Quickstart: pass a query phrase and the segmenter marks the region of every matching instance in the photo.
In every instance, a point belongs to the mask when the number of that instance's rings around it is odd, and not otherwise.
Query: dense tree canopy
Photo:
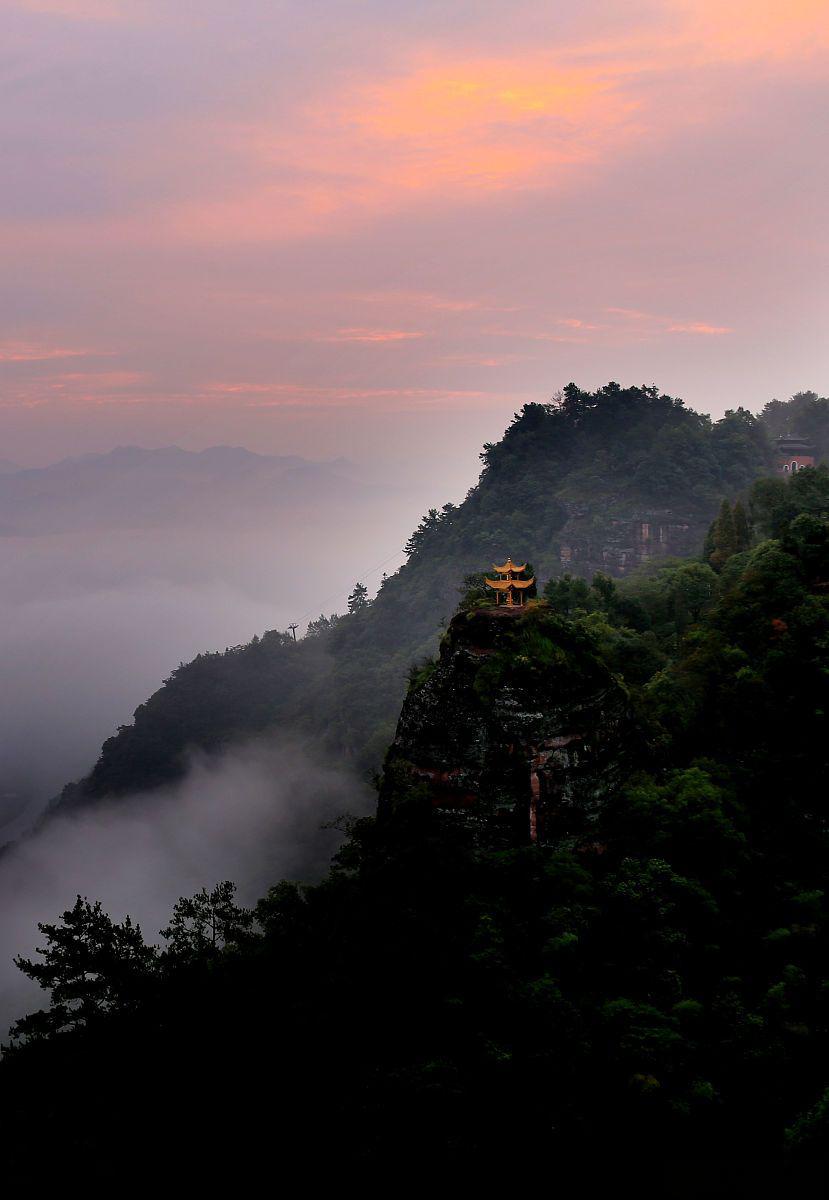
[[[798,392],[788,401],[771,400],[762,410],[762,420],[773,439],[780,436],[799,437],[809,440],[815,447],[818,458],[823,459],[829,456],[829,399],[819,396],[813,391]]]
[[[484,448],[482,478],[462,504],[430,509],[406,544],[407,563],[383,582],[371,604],[364,581],[354,587],[345,616],[319,615],[296,646],[291,637],[272,630],[248,645],[204,655],[174,671],[163,687],[136,711],[134,722],[108,741],[89,779],[66,790],[64,804],[79,804],[101,796],[151,788],[180,776],[190,747],[214,751],[237,737],[272,728],[307,736],[329,754],[346,759],[368,774],[378,766],[392,734],[411,665],[433,655],[443,625],[456,607],[461,581],[511,554],[530,553],[541,583],[563,575],[559,544],[567,522],[600,546],[645,510],[671,510],[701,536],[725,497],[734,498],[770,467],[770,449],[765,425],[741,408],[715,422],[654,387],[623,387],[614,382],[592,393],[571,384],[550,404],[526,404],[499,442]]]
[[[829,1130],[829,820],[825,784],[829,750],[829,472],[815,470],[755,486],[748,500],[756,531],[749,547],[736,540],[714,568],[703,560],[663,563],[625,581],[557,579],[544,592],[562,630],[585,643],[624,682],[641,728],[643,746],[588,838],[496,848],[467,826],[424,822],[416,785],[389,820],[355,822],[329,876],[315,887],[278,883],[249,917],[225,888],[181,902],[165,952],[148,951],[139,935],[80,899],[57,926],[44,926],[45,964],[20,964],[51,992],[52,1004],[19,1027],[28,1038],[0,1066],[0,1104],[14,1162],[25,1164],[44,1131],[65,1162],[83,1153],[91,1177],[107,1177],[131,1158],[133,1136],[150,1146],[153,1167],[199,1173],[188,1149],[203,1136],[205,1089],[233,1098],[222,1114],[222,1147],[231,1164],[303,1161],[321,1150],[349,1169],[387,1167],[414,1159],[431,1169],[473,1161],[516,1163],[528,1147],[549,1163],[594,1152],[638,1158],[821,1159]],[[178,1136],[165,1142],[158,1132],[173,1125]]]

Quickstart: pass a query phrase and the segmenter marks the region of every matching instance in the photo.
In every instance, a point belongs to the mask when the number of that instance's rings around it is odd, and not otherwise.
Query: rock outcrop
[[[715,514],[713,507],[689,514],[683,515],[668,509],[634,509],[623,513],[617,505],[612,513],[602,512],[594,506],[570,504],[565,505],[569,517],[559,533],[558,559],[562,570],[590,579],[597,571],[616,577],[623,577],[638,567],[654,559],[669,557],[687,557],[699,552],[709,525]],[[550,564],[550,571],[554,570],[556,564]]]
[[[456,615],[443,638],[438,662],[426,665],[412,681],[386,762],[380,797],[380,818],[391,816],[401,805],[428,804],[438,818],[478,827],[486,838],[511,843],[585,836],[623,772],[634,733],[627,692],[597,655],[589,635],[575,623],[559,617],[541,602],[524,609],[481,608]]]

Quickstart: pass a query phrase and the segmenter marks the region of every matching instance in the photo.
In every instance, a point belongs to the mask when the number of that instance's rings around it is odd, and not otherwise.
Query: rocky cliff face
[[[429,804],[437,817],[478,827],[487,838],[510,843],[589,835],[591,824],[622,773],[635,735],[626,692],[596,654],[585,631],[539,603],[522,610],[483,608],[456,615],[443,638],[438,661],[424,668],[411,685],[386,762],[380,800],[380,816],[390,816],[401,804]]]
[[[665,557],[687,557],[699,552],[710,522],[716,514],[713,508],[702,513],[684,515],[669,509],[637,509],[613,515],[597,511],[593,506],[568,503],[566,507],[568,515],[567,521],[559,533],[559,561],[564,571],[590,578],[598,571],[620,578],[637,567],[654,559]]]

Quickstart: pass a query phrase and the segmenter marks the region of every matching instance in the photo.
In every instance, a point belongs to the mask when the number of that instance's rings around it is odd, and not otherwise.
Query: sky
[[[227,441],[265,452],[348,458],[436,479],[436,502],[474,481],[480,442],[497,437],[522,403],[549,399],[563,384],[653,383],[712,414],[808,388],[826,392],[829,5],[823,0],[507,0],[325,0],[0,0],[0,456],[28,466],[120,444],[204,446]]]

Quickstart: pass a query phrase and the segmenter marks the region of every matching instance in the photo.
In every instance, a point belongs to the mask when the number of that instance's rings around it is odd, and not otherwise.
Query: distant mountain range
[[[370,496],[372,489],[344,459],[316,463],[297,456],[264,456],[240,447],[218,446],[194,453],[174,446],[154,450],[126,445],[108,453],[69,458],[44,468],[20,469],[0,463],[0,536],[32,536],[100,529],[143,528],[221,519],[231,512],[233,521],[244,511],[257,512],[357,500]]]

